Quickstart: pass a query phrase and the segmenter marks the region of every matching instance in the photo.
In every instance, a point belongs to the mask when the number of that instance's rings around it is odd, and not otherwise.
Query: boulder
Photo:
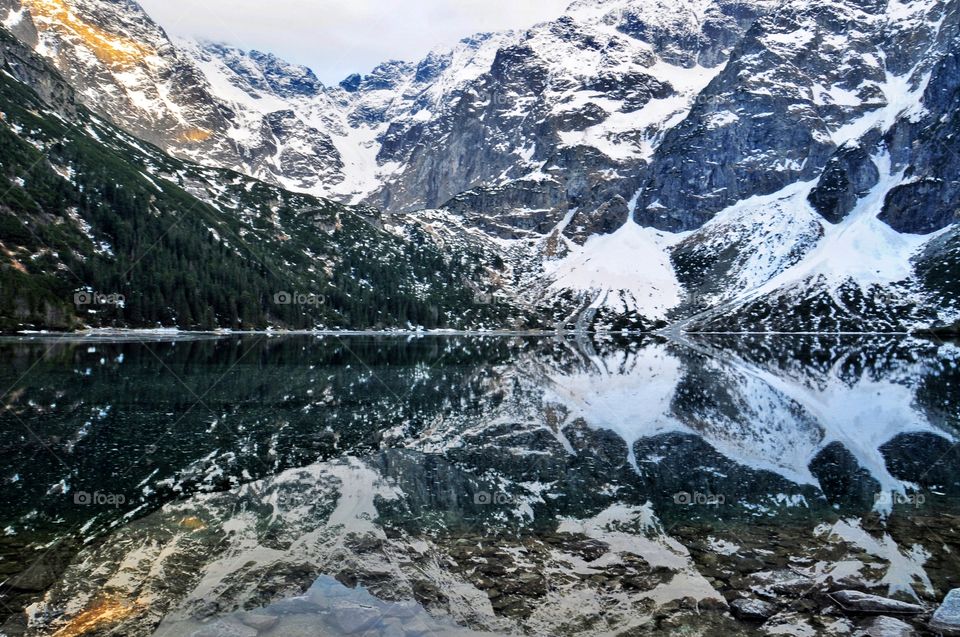
[[[850,612],[884,614],[918,614],[923,612],[924,608],[918,605],[852,590],[845,590],[831,593],[830,597],[846,611]]]
[[[930,628],[935,631],[950,636],[960,635],[960,588],[950,590],[940,607],[935,612],[930,623]]]

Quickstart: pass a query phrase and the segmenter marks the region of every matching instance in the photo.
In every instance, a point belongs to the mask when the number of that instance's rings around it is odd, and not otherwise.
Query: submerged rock
[[[257,637],[258,631],[251,627],[236,622],[231,619],[224,618],[218,620],[191,633],[191,637]]]
[[[871,619],[864,624],[861,629],[855,633],[855,637],[912,637],[918,634],[912,626],[898,619],[885,616],[880,616]]]
[[[356,604],[354,605],[344,605],[336,608],[333,612],[333,620],[335,624],[347,634],[356,633],[369,627],[378,621],[381,615],[378,609],[363,605]]]
[[[776,614],[778,609],[772,604],[756,599],[738,599],[733,601],[730,605],[733,614],[739,619],[746,621],[764,621]]]
[[[854,612],[884,614],[890,613],[895,614],[919,614],[925,610],[922,606],[882,597],[853,590],[845,590],[829,594],[844,610]]]
[[[822,632],[814,629],[810,622],[808,617],[801,613],[795,612],[783,612],[777,614],[769,619],[763,626],[763,634],[768,635],[787,635],[797,637],[809,635],[833,635],[838,633],[829,626],[825,626]]]
[[[955,588],[949,592],[940,607],[936,610],[930,623],[930,628],[945,635],[960,635],[960,588]]]
[[[274,627],[279,622],[279,617],[273,615],[257,614],[256,613],[247,615],[242,618],[243,623],[259,631],[265,631]]]
[[[779,570],[755,573],[750,577],[751,589],[758,595],[772,599],[785,595],[790,596],[799,596],[812,588],[814,580],[804,575],[791,570]]]

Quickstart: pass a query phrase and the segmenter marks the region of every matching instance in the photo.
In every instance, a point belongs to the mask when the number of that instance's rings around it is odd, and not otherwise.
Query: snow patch
[[[606,307],[625,313],[633,310],[648,318],[665,318],[667,310],[681,303],[682,291],[671,264],[668,250],[686,235],[665,233],[649,228],[643,228],[631,220],[613,234],[593,236],[581,247],[573,251],[546,273],[551,283],[549,289],[556,292],[571,290],[590,293],[596,297],[591,307]]]

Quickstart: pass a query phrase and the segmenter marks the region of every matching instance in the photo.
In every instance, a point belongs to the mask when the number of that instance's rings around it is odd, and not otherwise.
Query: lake
[[[174,636],[439,635],[854,634],[871,617],[845,612],[830,593],[852,588],[932,609],[960,579],[960,347],[953,343],[885,335],[686,335],[681,337],[410,335],[129,335],[122,336],[9,338],[1,341],[0,569],[4,629],[7,635],[161,635]],[[924,615],[890,612],[919,629]]]

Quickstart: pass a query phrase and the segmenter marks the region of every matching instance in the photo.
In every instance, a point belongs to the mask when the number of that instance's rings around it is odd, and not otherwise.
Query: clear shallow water
[[[0,342],[2,388],[10,387],[0,419],[0,490],[7,603],[27,603],[52,584],[36,614],[36,634],[91,625],[94,631],[120,626],[125,634],[150,634],[159,628],[186,635],[222,624],[251,635],[238,612],[257,610],[287,622],[284,600],[316,597],[316,587],[331,580],[389,605],[357,612],[383,616],[355,632],[390,630],[389,604],[408,604],[442,624],[420,626],[421,632],[459,625],[482,633],[597,634],[627,630],[666,630],[672,620],[731,633],[762,630],[724,615],[722,604],[742,596],[778,604],[780,621],[821,631],[817,595],[845,578],[862,589],[931,603],[958,584],[956,496],[960,493],[960,459],[954,446],[960,422],[960,349],[953,345],[898,337],[722,337],[597,341],[536,337],[239,337],[144,341],[24,340]],[[280,622],[251,634],[309,634]],[[716,611],[689,618],[686,597]],[[318,612],[316,635],[334,630]],[[72,542],[47,544],[61,537],[90,540],[85,547]]]
[[[226,615],[204,620],[190,619],[165,623],[157,630],[156,637],[168,637],[183,635],[218,637],[248,633],[254,627],[265,637],[284,637],[309,634],[337,636],[361,633],[381,635],[404,635],[412,629],[424,634],[445,635],[452,637],[482,637],[482,633],[463,628],[450,621],[437,620],[414,601],[383,601],[361,586],[350,588],[329,576],[320,576],[303,595],[282,600],[265,607],[249,611],[239,611]]]

